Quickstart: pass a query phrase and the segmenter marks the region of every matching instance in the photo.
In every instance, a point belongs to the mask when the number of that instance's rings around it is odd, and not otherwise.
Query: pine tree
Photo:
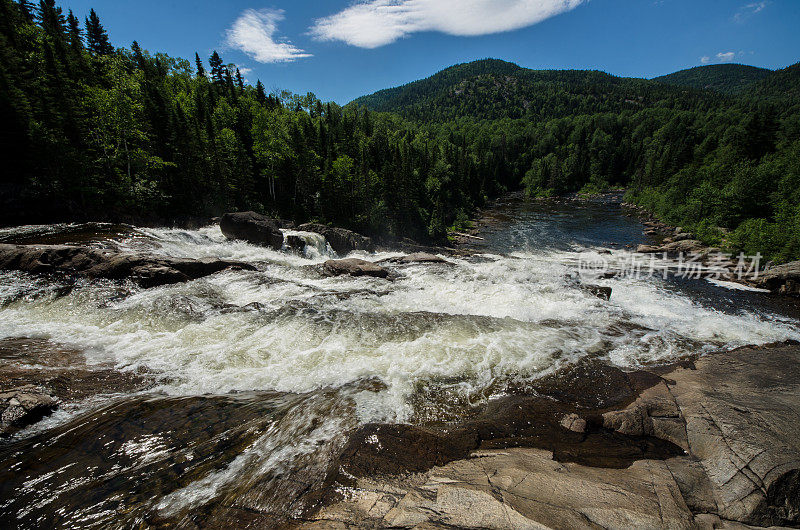
[[[87,46],[88,50],[97,55],[109,55],[113,53],[114,49],[109,40],[107,33],[100,22],[99,18],[94,9],[91,9],[89,17],[85,19]]]
[[[241,74],[239,68],[236,68],[236,83],[240,91],[244,91],[244,82]]]
[[[256,99],[259,104],[263,106],[267,99],[264,87],[259,78],[256,87]]]
[[[196,65],[196,74],[197,78],[203,78],[206,76],[206,72],[198,53],[196,53],[195,61]]]
[[[55,0],[40,0],[38,12],[38,16],[41,26],[60,48],[64,41],[64,34],[66,30],[66,23],[61,8],[55,5]]]
[[[224,69],[222,60],[216,50],[212,54],[209,60],[209,63],[211,67],[211,78],[215,84],[222,84],[224,81]]]
[[[76,51],[83,48],[83,40],[79,20],[73,13],[71,9],[68,11],[67,22],[70,48]]]
[[[20,11],[27,22],[33,22],[34,18],[33,13],[33,6],[29,0],[19,0],[18,2]]]

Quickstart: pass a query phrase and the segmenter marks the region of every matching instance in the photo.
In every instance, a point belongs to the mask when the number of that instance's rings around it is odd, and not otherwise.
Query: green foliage
[[[710,90],[731,95],[741,94],[761,80],[769,76],[771,70],[740,64],[717,64],[697,67],[654,78],[653,81],[665,84],[703,90]]]
[[[6,178],[0,185],[0,222],[9,223],[96,219],[161,222],[216,215],[232,209],[250,209],[303,221],[332,223],[373,234],[444,240],[448,230],[468,229],[469,213],[503,191],[523,188],[530,197],[574,193],[595,194],[612,187],[627,187],[629,199],[642,204],[666,221],[692,229],[709,242],[747,251],[757,250],[774,260],[798,259],[800,249],[800,64],[773,73],[732,65],[681,72],[657,81],[620,78],[596,71],[533,71],[493,58],[454,66],[429,78],[364,97],[344,107],[319,101],[313,94],[267,93],[262,82],[246,86],[238,68],[213,51],[207,67],[197,54],[194,63],[143,50],[135,41],[129,49],[114,48],[94,10],[82,28],[72,13],[65,16],[52,0],[42,0],[36,13],[17,0],[0,0],[0,143],[9,155],[4,158]]]

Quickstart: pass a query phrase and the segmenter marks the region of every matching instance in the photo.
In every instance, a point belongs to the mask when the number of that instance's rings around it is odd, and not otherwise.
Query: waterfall
[[[292,250],[301,250],[291,244],[291,238],[297,238],[305,243],[302,250],[302,254],[309,259],[317,259],[323,257],[333,257],[335,254],[323,235],[312,232],[283,229],[282,231],[284,235],[284,241],[283,250],[289,251]]]

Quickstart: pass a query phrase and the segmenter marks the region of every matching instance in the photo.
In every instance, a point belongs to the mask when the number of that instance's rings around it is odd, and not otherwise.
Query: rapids
[[[630,253],[624,246],[644,242],[641,224],[621,214],[616,204],[534,204],[513,202],[500,208],[497,221],[483,231],[478,256],[447,259],[454,264],[417,264],[398,267],[401,277],[395,281],[373,278],[319,278],[306,267],[334,256],[322,237],[289,231],[307,243],[303,252],[275,251],[226,239],[215,225],[196,230],[164,229],[111,230],[81,243],[181,257],[216,257],[253,263],[258,271],[226,271],[190,283],[143,289],[127,283],[43,278],[15,272],[0,272],[0,339],[20,337],[43,339],[82,352],[84,364],[152,375],[154,384],[144,392],[122,393],[110,389],[0,443],[0,520],[15,526],[128,527],[174,521],[187,526],[197,512],[213,519],[221,506],[295,515],[308,507],[295,503],[302,485],[317,481],[346,431],[366,422],[437,422],[457,419],[484,402],[582,357],[603,357],[624,368],[663,362],[688,354],[800,338],[796,304],[699,280],[620,277],[593,281],[614,290],[608,302],[579,287],[574,264],[588,255],[625,260]],[[352,254],[373,261],[401,253]],[[0,233],[0,239],[25,233],[25,228]]]

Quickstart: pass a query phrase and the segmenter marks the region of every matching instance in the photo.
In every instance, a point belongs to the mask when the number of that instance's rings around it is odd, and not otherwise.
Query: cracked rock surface
[[[484,529],[607,528],[743,528],[800,525],[800,346],[785,344],[757,348],[751,347],[701,357],[692,365],[685,362],[657,375],[659,380],[617,410],[610,408],[599,416],[600,430],[631,438],[659,438],[685,450],[659,459],[649,455],[622,467],[600,467],[589,462],[565,460],[546,448],[520,447],[479,449],[426,470],[366,474],[339,488],[339,496],[301,524],[303,528],[467,528]],[[581,418],[579,414],[559,415],[565,434]]]

